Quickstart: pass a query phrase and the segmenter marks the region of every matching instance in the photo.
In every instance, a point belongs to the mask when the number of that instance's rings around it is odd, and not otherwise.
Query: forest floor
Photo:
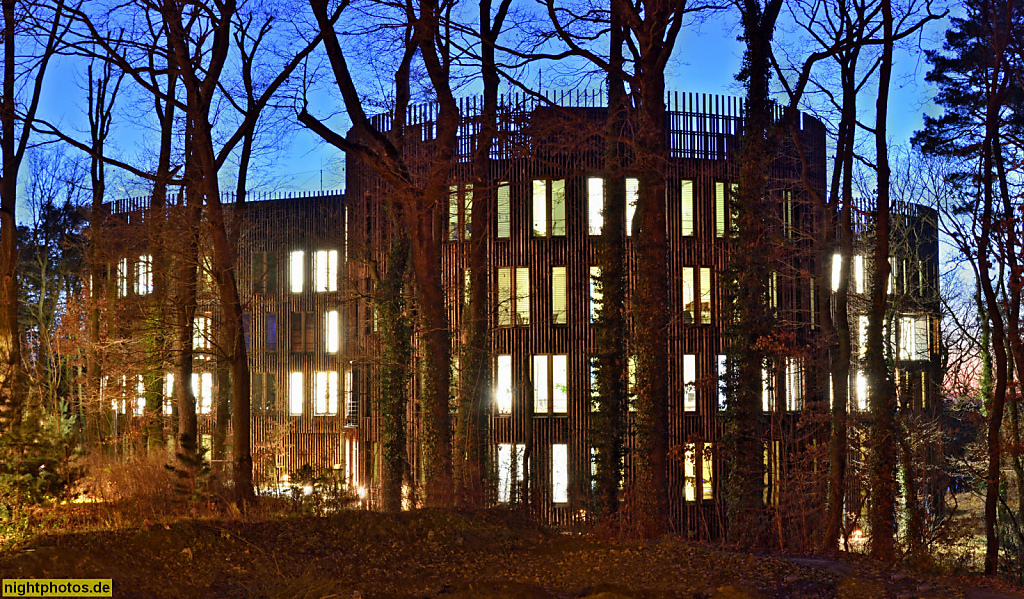
[[[923,574],[883,567],[860,556],[848,556],[840,561],[813,557],[767,556],[728,551],[720,547],[669,538],[650,543],[553,532],[529,524],[512,512],[493,511],[472,515],[424,510],[392,516],[349,509],[326,517],[186,519],[108,530],[38,534],[0,552],[0,577],[9,579],[74,578],[111,578],[115,597],[217,597],[414,599],[425,598],[533,599],[562,598],[622,599],[921,598],[997,599],[1024,596],[1022,589],[981,579]]]

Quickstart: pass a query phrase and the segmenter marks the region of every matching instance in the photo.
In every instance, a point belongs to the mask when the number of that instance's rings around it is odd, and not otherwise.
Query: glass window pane
[[[497,358],[497,366],[495,398],[499,414],[511,414],[512,408],[512,370],[511,355],[499,355]]]
[[[694,235],[694,211],[693,180],[683,180],[681,183],[681,234],[684,236],[690,236]]]
[[[510,188],[507,182],[499,183],[497,194],[497,238],[506,238],[510,237],[510,212]]]
[[[552,267],[552,322],[555,324],[567,324],[567,305],[566,266]]]
[[[696,381],[697,377],[696,368],[696,355],[692,354],[684,354],[683,359],[684,391],[684,411],[696,411],[697,407],[696,396]]]
[[[626,192],[626,235],[631,237],[633,229],[633,224],[638,198],[639,186],[639,182],[637,178],[626,178],[625,184]]]
[[[497,316],[498,326],[507,326],[512,324],[512,273],[510,268],[499,268],[497,278]]]
[[[564,236],[566,232],[565,197],[565,180],[555,180],[551,182],[551,234],[555,236]]]
[[[553,444],[552,449],[552,495],[554,503],[568,503],[568,453],[566,444]]]
[[[563,414],[567,412],[567,355],[552,355],[552,412],[559,414]]]
[[[304,251],[293,251],[290,254],[289,267],[290,290],[294,293],[298,293],[302,292],[304,284]]]
[[[541,180],[534,180],[532,183],[532,234],[535,236],[547,236],[547,181]]]
[[[529,267],[520,267],[515,269],[516,311],[517,325],[526,325],[530,324],[530,294]]]
[[[549,405],[548,386],[548,355],[535,355],[532,359],[532,369],[534,404],[534,410],[535,414],[547,414]]]
[[[588,178],[587,182],[588,202],[588,229],[590,235],[600,235],[603,227],[604,191],[604,181],[600,178]]]
[[[289,379],[289,414],[293,416],[301,415],[303,411],[303,376],[301,372],[291,372]]]

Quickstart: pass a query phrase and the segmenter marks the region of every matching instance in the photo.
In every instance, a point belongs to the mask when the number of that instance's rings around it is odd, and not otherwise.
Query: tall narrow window
[[[154,285],[153,274],[152,256],[148,254],[144,255],[140,255],[135,266],[135,293],[138,295],[146,295],[152,293]]]
[[[145,396],[146,390],[144,377],[141,374],[137,376],[137,395],[135,403],[134,412],[134,416],[142,416],[144,413],[146,404],[146,400]]]
[[[715,236],[718,238],[724,238],[726,229],[726,211],[727,207],[725,182],[715,182]]]
[[[499,268],[497,275],[497,292],[498,299],[497,306],[498,326],[524,326],[530,323],[529,268],[525,267]]]
[[[726,410],[727,394],[727,360],[725,355],[719,354],[717,357],[717,388],[718,410]]]
[[[568,503],[568,448],[567,444],[552,444],[552,497],[554,503]]]
[[[197,316],[194,318],[193,333],[193,348],[196,350],[209,350],[211,346],[210,339],[210,318],[207,316]]]
[[[711,297],[712,278],[711,269],[707,267],[702,267],[699,269],[700,275],[700,301],[698,306],[699,312],[699,323],[703,325],[711,324]]]
[[[702,489],[702,497],[705,501],[714,499],[714,475],[713,444],[703,444],[703,448],[701,453]]]
[[[359,413],[358,408],[359,408],[355,385],[355,373],[354,369],[350,367],[345,373],[344,384],[344,394],[346,417],[352,419],[358,418]]]
[[[562,414],[567,413],[567,356],[563,354],[557,355],[533,355],[532,360],[532,370],[534,405],[535,415]]]
[[[842,255],[837,253],[832,256],[831,281],[832,292],[838,291],[840,285],[842,272]]]
[[[683,322],[687,324],[694,324],[696,321],[696,296],[694,268],[690,267],[685,267],[682,271],[682,310]]]
[[[337,250],[321,250],[315,252],[313,256],[314,284],[314,290],[317,292],[333,292],[338,290],[338,254]]]
[[[294,416],[298,416],[303,413],[304,389],[303,376],[303,372],[291,372],[289,376],[289,415]]]
[[[497,238],[509,238],[511,231],[511,211],[510,188],[508,182],[500,182],[497,189],[497,204],[496,208],[497,218],[497,227],[496,234]]]
[[[123,297],[127,296],[131,287],[130,284],[130,272],[127,258],[123,258],[117,263],[116,276],[117,293],[118,297]]]
[[[472,203],[473,189],[472,184],[450,185],[449,192],[449,239],[454,240],[462,239],[467,241],[471,236]]]
[[[627,359],[627,405],[628,411],[632,412],[636,410],[635,401],[638,392],[637,387],[637,360],[635,355],[629,355]]]
[[[175,381],[175,373],[171,372],[166,372],[164,376],[163,399],[163,414],[170,417],[173,413],[173,399],[175,395],[174,389]]]
[[[866,411],[868,399],[868,391],[867,378],[862,370],[858,369],[855,376],[856,402],[856,409],[859,411]]]
[[[636,178],[626,178],[625,182],[626,196],[626,235],[631,237],[633,230],[633,222],[635,215],[638,200],[639,190],[639,180]]]
[[[683,354],[684,404],[684,411],[692,412],[697,410],[697,395],[696,388],[697,376],[696,355],[692,354]]]
[[[774,379],[773,374],[769,369],[762,368],[762,373],[761,377],[762,385],[762,403],[763,411],[767,412],[774,410]]]
[[[304,285],[304,252],[300,250],[290,252],[289,257],[289,273],[290,289],[292,293],[302,293]]]
[[[212,410],[213,390],[213,382],[212,373],[205,372],[203,373],[193,373],[191,382],[192,386],[192,390],[196,400],[197,413],[203,415],[210,414]]]
[[[696,444],[687,442],[684,446],[684,498],[686,502],[696,502]]]
[[[853,264],[854,272],[856,293],[861,294],[865,293],[865,280],[864,255],[855,255]]]
[[[929,316],[919,316],[914,319],[914,350],[912,359],[919,360],[925,360],[929,359]]]
[[[899,343],[899,356],[900,360],[909,360],[914,359],[915,354],[914,347],[915,342],[914,327],[914,319],[911,317],[904,316],[899,319],[899,330],[900,334]]]
[[[530,324],[530,296],[529,291],[530,287],[528,267],[517,267],[515,270],[515,306],[516,324],[522,326]]]
[[[791,191],[785,190],[787,191],[783,191],[783,211],[784,233],[787,238],[792,238],[794,234],[794,207]]]
[[[325,318],[325,344],[327,353],[334,354],[338,353],[340,346],[340,335],[339,312],[335,310],[326,311]]]
[[[786,409],[789,411],[798,411],[802,409],[804,396],[803,390],[804,382],[804,367],[802,358],[786,358]]]
[[[315,392],[314,399],[314,415],[322,416],[327,415],[337,415],[338,411],[338,375],[336,371],[321,372],[315,372],[314,381]]]
[[[495,395],[495,401],[499,414],[511,414],[513,401],[512,380],[512,364],[511,355],[497,355],[496,360]]]
[[[533,180],[532,185],[532,234],[535,236],[548,236],[548,181],[544,180]]]
[[[565,266],[552,267],[552,324],[567,324],[567,272]]]
[[[273,412],[276,402],[276,375],[273,373],[252,373],[252,380],[251,394],[252,398],[252,405],[255,411],[265,413]]]
[[[272,352],[277,350],[277,321],[275,313],[269,313],[265,315],[265,338],[266,350]]]
[[[548,375],[549,367],[549,356],[545,355],[534,355],[532,361],[532,372],[534,404],[534,413],[540,415],[547,415],[549,411],[549,379]]]
[[[277,286],[277,258],[275,253],[269,252],[254,252],[252,258],[252,279],[254,292],[262,294],[272,294],[276,292]]]
[[[695,213],[694,190],[694,182],[691,180],[681,180],[681,234],[686,237],[695,235]]]
[[[522,444],[498,444],[498,502],[507,503],[513,499],[519,486],[523,480],[523,460],[526,447]]]
[[[777,272],[771,271],[769,275],[768,287],[769,305],[772,309],[779,309],[779,278]]]
[[[590,322],[596,322],[602,303],[603,297],[603,293],[600,287],[601,270],[599,266],[591,266],[589,279],[590,317]]]
[[[588,230],[590,235],[600,235],[602,231],[603,225],[604,196],[604,179],[591,177],[587,179],[588,215]]]

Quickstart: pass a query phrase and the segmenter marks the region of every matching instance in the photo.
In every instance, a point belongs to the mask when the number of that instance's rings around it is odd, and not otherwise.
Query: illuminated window
[[[779,308],[778,273],[773,271],[769,273],[768,289],[769,305],[773,310]]]
[[[211,413],[213,400],[213,380],[212,373],[206,372],[202,373],[193,373],[191,382],[192,386],[192,390],[196,400],[197,413],[203,415]]]
[[[356,393],[355,378],[355,370],[351,368],[345,372],[344,383],[344,394],[346,417],[352,419],[357,418],[359,414],[358,409],[358,398]]]
[[[141,255],[135,265],[135,293],[139,295],[146,295],[152,293],[154,288],[153,275],[152,255]]]
[[[698,320],[700,324],[711,324],[711,294],[712,278],[711,269],[706,267],[699,268],[700,276],[700,300],[698,306],[699,316]]]
[[[864,256],[860,255],[856,255],[854,258],[854,272],[856,293],[861,294],[865,293],[865,279]]]
[[[632,412],[636,410],[635,399],[638,393],[637,382],[637,359],[635,355],[629,355],[627,359],[627,407],[628,411]]]
[[[868,390],[867,379],[863,371],[857,369],[855,376],[856,402],[856,409],[859,411],[866,411],[868,402]]]
[[[338,353],[340,346],[340,333],[339,314],[337,310],[331,310],[326,312],[325,317],[325,343],[327,353],[334,354]]]
[[[783,191],[784,200],[783,201],[783,212],[784,232],[786,237],[792,238],[794,233],[794,203],[792,197],[792,192],[787,190],[788,191]]]
[[[567,444],[552,444],[552,495],[554,503],[568,503],[568,453]]]
[[[193,321],[193,348],[196,350],[209,350],[211,346],[210,337],[210,318],[206,316],[196,316]]]
[[[511,231],[511,211],[510,188],[508,182],[502,182],[498,184],[497,197],[497,229],[496,236],[499,238],[509,238]]]
[[[694,182],[691,180],[681,180],[681,234],[684,236],[693,236],[695,231],[695,214],[694,191]]]
[[[302,293],[304,286],[304,252],[300,250],[290,252],[289,259],[289,270],[290,290],[294,293]]]
[[[727,377],[727,359],[725,355],[719,354],[717,357],[717,373],[718,377],[717,386],[718,410],[726,410],[727,395],[726,393],[728,384]]]
[[[702,491],[702,498],[705,500],[714,500],[714,471],[713,448],[713,444],[703,444],[703,449],[701,453]]]
[[[303,376],[302,372],[291,372],[289,376],[289,415],[296,416],[303,414],[304,388]]]
[[[589,288],[590,310],[590,321],[595,322],[598,317],[598,313],[602,305],[603,293],[600,287],[601,270],[599,266],[590,266]]]
[[[697,376],[696,355],[692,354],[683,354],[683,361],[684,404],[684,410],[689,412],[696,411],[697,407],[697,397],[696,386]]]
[[[817,281],[812,277],[809,282],[809,308],[810,324],[812,328],[817,327],[818,307],[817,305],[816,290]]]
[[[687,324],[693,324],[695,321],[695,313],[696,309],[695,300],[696,295],[694,269],[690,267],[685,267],[682,271],[682,295],[683,303],[682,310],[683,322]]]
[[[928,320],[926,316],[901,316],[900,323],[899,356],[901,360],[928,360]]]
[[[588,215],[588,230],[590,235],[600,235],[602,231],[603,225],[604,194],[604,180],[600,178],[596,178],[592,177],[587,179]]]
[[[550,236],[564,236],[566,227],[565,204],[565,180],[532,180],[532,234],[539,237]]]
[[[775,389],[773,373],[769,369],[762,368],[762,373],[761,377],[762,383],[762,403],[763,411],[767,412],[774,410],[774,393]]]
[[[143,375],[137,375],[137,394],[134,411],[134,415],[139,417],[143,416],[146,404],[146,396],[145,398],[146,390],[145,383]]]
[[[684,498],[686,502],[696,502],[696,446],[693,442],[684,444]]]
[[[337,250],[321,250],[315,252],[313,256],[314,284],[314,290],[317,292],[333,292],[338,290],[338,254]]]
[[[524,478],[523,468],[525,445],[521,444],[498,444],[498,501],[502,503],[508,503],[518,494],[518,490]]]
[[[117,293],[118,297],[124,297],[128,295],[130,287],[129,274],[130,274],[128,260],[127,258],[123,258],[117,263],[116,276]]]
[[[626,178],[625,182],[626,194],[626,212],[625,216],[626,222],[626,236],[632,236],[633,228],[633,223],[637,206],[639,191],[639,180],[636,178]]]
[[[172,415],[173,411],[174,386],[175,382],[175,374],[171,372],[167,372],[164,376],[163,399],[163,414],[167,416]]]
[[[254,252],[252,258],[252,279],[254,292],[262,294],[272,294],[276,292],[277,288],[277,259],[276,254],[269,252]]]
[[[802,358],[786,358],[786,409],[789,411],[798,411],[803,408],[804,366]]]
[[[497,308],[498,326],[524,326],[530,324],[530,296],[529,267],[511,267],[509,268],[499,268],[497,275],[498,297]]]
[[[449,230],[448,234],[450,240],[468,240],[471,236],[472,204],[473,186],[469,184],[451,185],[449,189]]]
[[[499,414],[511,414],[513,401],[512,392],[512,366],[511,355],[498,355],[496,359],[495,400]]]
[[[715,182],[715,236],[718,238],[724,238],[726,230],[726,211],[727,207],[725,182]]]
[[[842,271],[842,255],[837,253],[832,256],[831,283],[832,291],[834,292],[838,291],[841,279]]]
[[[552,324],[567,324],[567,271],[565,266],[552,267]]]
[[[534,411],[535,415],[562,414],[567,413],[567,355],[534,355],[532,359],[532,371],[534,398]]]
[[[325,415],[337,415],[338,411],[338,373],[334,371],[324,372],[315,372],[314,379],[314,415],[322,416]]]

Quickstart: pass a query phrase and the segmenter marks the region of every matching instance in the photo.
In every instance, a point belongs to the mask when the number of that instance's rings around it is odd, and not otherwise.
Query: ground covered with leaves
[[[493,511],[472,515],[425,511],[390,516],[354,509],[325,516],[177,520],[112,530],[44,534],[0,552],[2,578],[113,578],[115,597],[418,598],[434,597],[496,599],[570,598],[617,599],[637,598],[734,599],[767,598],[906,598],[913,597],[989,599],[1024,596],[1008,586],[981,588],[981,581],[888,570],[864,559],[830,560],[784,556],[758,556],[670,538],[648,543],[550,531],[532,525],[513,512]]]

